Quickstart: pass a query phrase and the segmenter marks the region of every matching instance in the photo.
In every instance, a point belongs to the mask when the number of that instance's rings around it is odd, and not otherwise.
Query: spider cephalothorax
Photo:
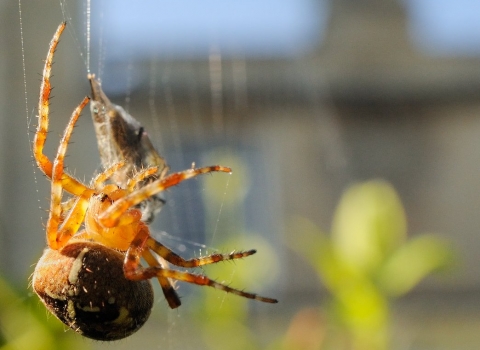
[[[87,96],[74,111],[65,130],[53,162],[43,153],[48,130],[49,117],[50,79],[53,55],[66,24],[62,23],[58,28],[50,44],[44,67],[40,94],[38,124],[33,146],[33,153],[38,166],[51,181],[51,199],[49,216],[46,226],[46,234],[48,246],[36,267],[32,279],[32,287],[50,311],[71,328],[87,337],[100,340],[112,340],[124,338],[139,329],[148,318],[153,302],[153,294],[149,279],[157,277],[170,307],[174,308],[180,306],[180,300],[170,280],[176,280],[215,288],[244,297],[274,304],[277,300],[238,290],[217,282],[204,275],[171,269],[162,264],[161,259],[183,268],[189,268],[246,257],[256,252],[252,250],[213,255],[186,260],[150,236],[148,225],[141,220],[142,213],[134,206],[185,180],[205,173],[218,172],[231,173],[231,168],[218,165],[192,169],[161,176],[156,180],[144,183],[145,179],[160,172],[159,166],[151,166],[134,173],[123,187],[108,182],[127,165],[128,160],[120,161],[110,165],[87,185],[76,179],[64,171],[64,159],[73,128],[82,110],[90,100]],[[64,191],[72,195],[67,201],[62,202]],[[141,258],[147,263],[147,267],[142,265]]]

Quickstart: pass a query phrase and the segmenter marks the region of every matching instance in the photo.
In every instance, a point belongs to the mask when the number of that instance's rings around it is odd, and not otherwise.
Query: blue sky
[[[101,31],[110,51],[107,55],[120,58],[125,54],[125,50],[134,50],[137,57],[165,56],[176,58],[184,58],[206,57],[213,48],[226,56],[242,55],[244,57],[293,57],[304,54],[315,49],[321,41],[328,18],[328,1],[316,0],[179,0],[172,1],[152,0],[143,0],[135,5],[129,0],[106,0],[102,2],[92,2],[92,13],[96,17],[93,26],[101,26]],[[93,34],[101,32],[92,28]]]
[[[421,50],[431,55],[444,56],[476,56],[480,55],[480,2],[469,0],[404,0],[407,10],[409,22],[409,31],[412,42]]]

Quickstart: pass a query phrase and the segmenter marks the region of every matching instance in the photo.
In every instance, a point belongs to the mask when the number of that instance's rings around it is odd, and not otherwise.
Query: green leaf
[[[334,218],[332,230],[332,242],[339,257],[351,266],[366,274],[376,270],[381,266],[388,255],[403,243],[406,237],[406,219],[403,207],[397,193],[391,185],[384,181],[376,180],[351,186],[343,195]]]
[[[429,274],[437,270],[450,266],[454,258],[454,252],[450,243],[431,234],[426,234],[413,238],[396,251],[386,263],[380,271],[378,275],[378,283],[385,292],[392,296],[399,296],[408,292],[412,289],[424,278]]]

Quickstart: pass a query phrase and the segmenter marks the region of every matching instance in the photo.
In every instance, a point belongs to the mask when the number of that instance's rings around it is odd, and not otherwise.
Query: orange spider
[[[157,277],[171,308],[180,306],[180,301],[169,279],[212,287],[247,298],[274,304],[277,300],[238,290],[217,282],[205,276],[162,267],[158,257],[183,268],[190,268],[250,256],[255,250],[225,254],[214,254],[200,258],[184,259],[150,236],[149,228],[141,219],[141,211],[133,207],[148,198],[187,179],[209,172],[231,172],[230,168],[217,165],[187,170],[167,175],[136,190],[136,185],[158,171],[157,167],[150,167],[136,173],[124,188],[106,182],[125,166],[124,161],[114,164],[95,177],[89,185],[84,184],[64,171],[64,159],[73,128],[82,110],[90,100],[87,96],[74,111],[65,130],[53,162],[42,153],[47,135],[49,118],[50,78],[53,56],[66,23],[61,23],[51,41],[45,63],[40,91],[38,125],[34,140],[33,151],[38,167],[51,179],[51,203],[46,229],[48,247],[37,264],[32,279],[33,289],[51,312],[69,327],[87,337],[99,340],[114,340],[126,337],[138,330],[147,320],[153,304],[153,292],[149,279]],[[63,190],[73,195],[70,199],[62,203]],[[150,267],[143,267],[139,261],[142,257]]]

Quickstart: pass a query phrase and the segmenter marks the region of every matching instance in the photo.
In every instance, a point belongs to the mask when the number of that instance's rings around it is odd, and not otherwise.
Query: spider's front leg
[[[133,280],[143,280],[155,277],[162,277],[199,285],[204,286],[208,286],[243,297],[269,303],[278,303],[276,299],[260,296],[256,294],[242,291],[217,282],[204,275],[199,275],[191,273],[169,269],[165,269],[158,266],[152,266],[145,268],[140,265],[140,259],[146,249],[153,247],[161,247],[161,253],[167,256],[160,255],[168,261],[174,263],[170,258],[178,259],[179,265],[183,264],[187,266],[199,266],[225,260],[238,259],[252,254],[256,251],[243,252],[227,254],[215,254],[202,258],[185,260],[152,238],[145,225],[145,230],[140,230],[131,244],[130,248],[127,250],[124,265],[124,273],[127,278]]]
[[[60,39],[60,37],[66,26],[66,22],[62,22],[58,27],[50,43],[48,52],[45,61],[42,77],[42,81],[40,89],[40,94],[38,108],[38,124],[33,143],[33,151],[34,157],[38,166],[45,174],[48,178],[52,178],[53,165],[49,158],[43,153],[44,147],[48,133],[50,96],[52,88],[50,80],[54,54]],[[75,195],[81,195],[85,189],[85,185],[68,174],[64,172],[61,177],[62,187],[67,191]]]

